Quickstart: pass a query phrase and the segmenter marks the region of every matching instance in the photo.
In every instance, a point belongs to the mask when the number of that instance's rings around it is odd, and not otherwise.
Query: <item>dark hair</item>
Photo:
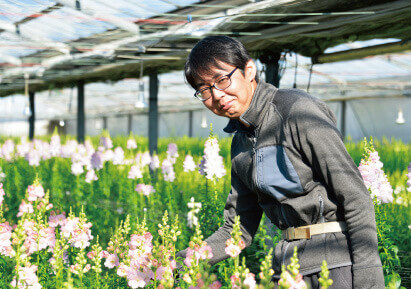
[[[218,62],[223,62],[238,68],[244,72],[246,64],[251,58],[242,43],[234,39],[227,36],[208,36],[198,42],[191,51],[186,61],[184,71],[187,82],[195,89],[197,89],[195,81],[199,79],[201,74],[206,74],[210,72],[212,68],[222,69]]]

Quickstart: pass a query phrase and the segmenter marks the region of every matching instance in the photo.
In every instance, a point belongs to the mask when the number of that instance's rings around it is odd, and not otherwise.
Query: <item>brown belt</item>
[[[312,235],[317,235],[326,233],[330,233],[347,231],[347,226],[345,222],[340,222],[334,221],[336,222],[330,222],[310,225],[298,227],[296,228],[292,227],[282,231],[282,239],[292,241],[290,240],[305,239],[310,239]]]

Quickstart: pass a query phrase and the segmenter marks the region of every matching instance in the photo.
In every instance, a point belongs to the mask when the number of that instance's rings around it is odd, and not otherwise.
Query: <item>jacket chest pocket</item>
[[[271,196],[280,201],[288,197],[296,197],[304,192],[299,178],[293,166],[285,152],[284,147],[280,146],[270,146],[257,149],[255,154],[256,160],[256,182],[258,187],[262,192]]]

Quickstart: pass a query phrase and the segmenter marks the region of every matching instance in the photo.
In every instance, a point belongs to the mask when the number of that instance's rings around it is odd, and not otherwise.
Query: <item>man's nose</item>
[[[216,89],[214,86],[212,89],[212,93],[214,100],[218,100],[217,101],[225,95],[224,92],[224,91]]]

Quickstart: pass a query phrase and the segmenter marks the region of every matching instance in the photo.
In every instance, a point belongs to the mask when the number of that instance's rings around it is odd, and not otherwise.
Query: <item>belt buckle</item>
[[[301,239],[311,239],[311,228],[309,227],[303,228],[299,228],[291,227],[286,230],[286,239],[289,241]]]
[[[292,241],[290,240],[294,240],[295,236],[295,228],[293,227],[289,227],[291,228],[288,228],[286,232],[287,232],[286,236],[287,240]]]

